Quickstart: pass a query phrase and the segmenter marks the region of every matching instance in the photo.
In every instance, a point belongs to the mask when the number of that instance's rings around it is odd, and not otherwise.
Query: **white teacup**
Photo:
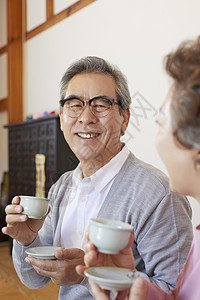
[[[115,220],[98,218],[96,219],[91,219],[90,221],[89,232],[89,238],[92,243],[96,246],[99,252],[111,254],[115,254],[126,247],[128,243],[131,231],[133,230],[133,226],[129,224]]]
[[[49,207],[49,199],[45,198],[36,197],[32,196],[19,196],[20,200],[20,204],[23,208],[23,210],[22,214],[26,214],[29,218],[39,219],[43,217],[47,212]]]

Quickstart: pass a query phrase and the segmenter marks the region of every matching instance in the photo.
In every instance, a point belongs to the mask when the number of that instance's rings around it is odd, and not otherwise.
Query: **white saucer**
[[[122,268],[104,267],[93,267],[88,269],[84,271],[84,273],[86,277],[90,278],[91,280],[97,284],[102,288],[108,290],[117,291],[124,290],[130,288],[134,280],[138,277],[142,277],[146,279],[146,275],[141,272],[136,271],[136,272],[129,269]]]
[[[35,258],[42,259],[51,260],[56,258],[54,254],[56,250],[59,250],[64,248],[62,247],[45,246],[41,247],[37,247],[29,248],[26,250],[25,249],[26,254],[27,254]]]

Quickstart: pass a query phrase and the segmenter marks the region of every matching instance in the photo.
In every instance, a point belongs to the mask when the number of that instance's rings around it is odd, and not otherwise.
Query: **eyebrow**
[[[79,95],[71,94],[73,95],[70,95],[63,100],[69,100],[75,98],[81,100],[83,100],[84,102],[85,99]],[[109,97],[105,95],[97,95],[91,98],[92,99],[98,97]]]
[[[82,100],[81,99],[83,98],[79,95],[77,95],[73,94],[68,96],[63,100],[69,100],[74,98]]]

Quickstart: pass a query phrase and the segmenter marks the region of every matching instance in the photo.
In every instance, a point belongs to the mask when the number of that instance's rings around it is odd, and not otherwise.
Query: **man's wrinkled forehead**
[[[108,75],[109,74],[97,73],[79,73],[81,74],[77,74],[71,78],[66,87],[65,94],[65,98],[70,95],[74,95],[75,94],[80,96],[81,97],[86,99],[91,98],[98,95],[107,96],[112,98],[116,98],[116,83],[112,76]]]

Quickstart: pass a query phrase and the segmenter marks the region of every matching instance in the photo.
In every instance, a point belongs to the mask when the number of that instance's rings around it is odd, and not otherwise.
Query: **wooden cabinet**
[[[45,169],[46,178],[45,185],[45,189],[46,197],[50,187],[65,171],[72,170],[77,166],[78,160],[65,141],[62,131],[60,129],[60,121],[58,115],[52,115],[47,117],[28,121],[11,124],[5,126],[9,131],[9,201],[16,195],[35,195],[36,183],[36,174],[35,155],[41,153],[46,156]]]

